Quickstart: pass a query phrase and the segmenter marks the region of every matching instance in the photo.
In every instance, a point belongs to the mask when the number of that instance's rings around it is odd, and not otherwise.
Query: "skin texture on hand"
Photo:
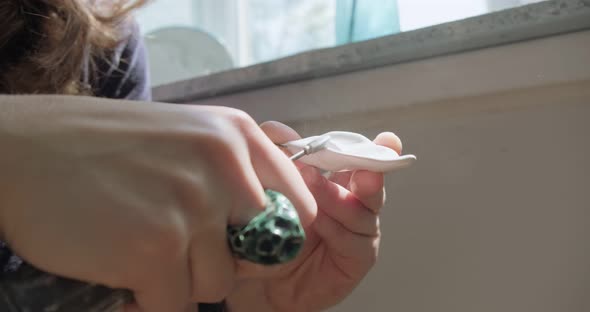
[[[260,268],[257,273],[266,272],[265,277],[261,279],[254,272],[249,276],[241,276],[242,280],[228,299],[229,308],[231,312],[254,311],[270,312],[321,311],[338,303],[351,293],[372,267],[377,259],[380,235],[378,214],[385,200],[385,193],[383,187],[383,174],[365,171],[345,172],[333,174],[330,178],[323,177],[318,170],[313,167],[297,164],[307,186],[317,202],[318,208],[317,216],[313,223],[306,228],[307,241],[299,257],[294,262],[271,269]],[[296,132],[285,125],[275,122],[267,122],[260,126],[273,142],[282,143],[300,138]],[[401,154],[402,146],[400,139],[393,133],[386,132],[377,136],[375,143],[391,148]]]
[[[127,307],[129,311],[159,312],[164,311],[177,312],[186,311],[190,302],[214,302],[222,300],[235,288],[237,279],[254,271],[236,262],[227,245],[226,225],[244,223],[265,206],[263,188],[271,188],[284,194],[293,202],[305,226],[310,226],[316,215],[316,203],[296,167],[272,142],[248,115],[236,109],[154,103],[144,103],[69,96],[0,96],[0,211],[0,228],[2,236],[17,254],[38,268],[57,275],[133,291],[138,304]]]

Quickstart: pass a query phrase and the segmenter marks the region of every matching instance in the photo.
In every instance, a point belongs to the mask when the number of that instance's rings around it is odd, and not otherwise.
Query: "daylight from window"
[[[137,19],[147,40],[152,62],[168,63],[156,69],[157,84],[203,75],[231,68],[251,65],[311,50],[350,43],[417,29],[541,1],[537,0],[450,0],[446,1],[430,0],[284,0],[176,0],[156,1],[139,12]],[[169,62],[179,62],[173,76],[167,75],[161,71],[173,72]]]

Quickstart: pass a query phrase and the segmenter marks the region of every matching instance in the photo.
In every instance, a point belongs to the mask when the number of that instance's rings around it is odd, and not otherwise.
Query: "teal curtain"
[[[336,36],[337,44],[343,44],[375,38],[400,32],[400,27],[397,0],[337,0],[336,17]]]

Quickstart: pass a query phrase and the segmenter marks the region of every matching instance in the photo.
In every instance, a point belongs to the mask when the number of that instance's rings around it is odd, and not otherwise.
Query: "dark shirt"
[[[146,49],[137,24],[133,24],[130,29],[130,34],[127,40],[110,53],[106,60],[97,60],[97,69],[99,73],[97,81],[91,82],[95,96],[108,98],[147,101],[151,101],[151,94]]]

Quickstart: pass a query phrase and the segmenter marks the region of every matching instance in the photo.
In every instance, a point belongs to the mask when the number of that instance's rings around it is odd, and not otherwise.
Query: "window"
[[[138,20],[147,39],[151,62],[166,62],[165,66],[151,69],[154,85],[202,75],[235,67],[242,67],[283,57],[310,50],[334,46],[420,28],[541,1],[536,0],[379,0],[174,0],[156,0],[139,12]],[[162,56],[175,48],[182,56],[169,57],[164,61]],[[188,36],[190,31],[201,35]],[[170,36],[165,42],[157,39]],[[184,44],[182,48],[172,46]],[[175,67],[170,62],[178,62]],[[205,59],[199,63],[197,58]],[[170,37],[176,30],[177,35]]]

